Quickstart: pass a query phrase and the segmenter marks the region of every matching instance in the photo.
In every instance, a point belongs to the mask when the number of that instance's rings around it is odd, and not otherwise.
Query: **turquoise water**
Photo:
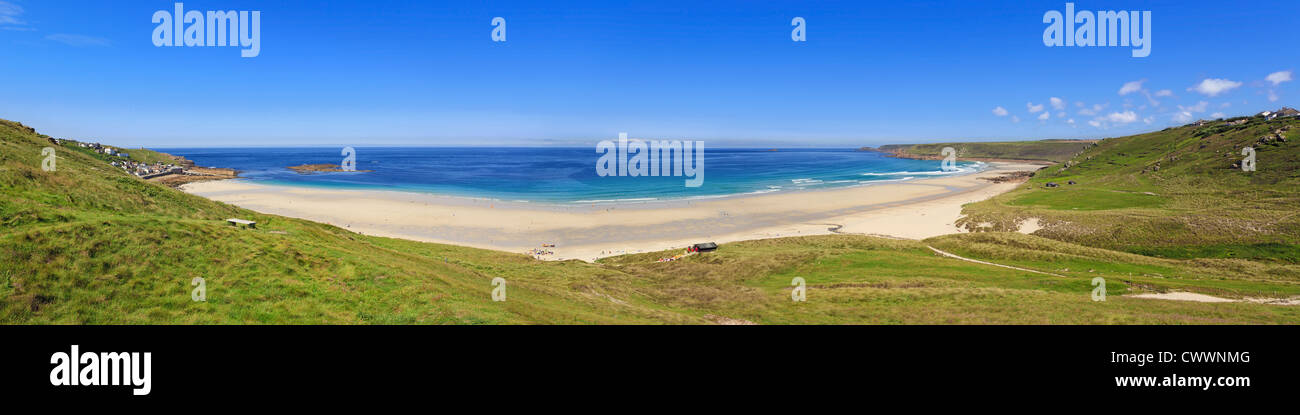
[[[240,169],[242,177],[253,181],[281,185],[421,192],[470,197],[561,203],[585,203],[700,198],[854,186],[880,182],[969,173],[982,168],[983,163],[958,162],[958,172],[941,172],[939,161],[890,158],[881,153],[848,149],[705,149],[703,182],[700,187],[684,187],[685,177],[600,177],[595,169],[599,155],[591,148],[570,148],[356,147],[356,168],[373,172],[299,174],[286,167],[304,164],[341,164],[341,148],[175,148],[158,150],[187,157],[202,166]]]

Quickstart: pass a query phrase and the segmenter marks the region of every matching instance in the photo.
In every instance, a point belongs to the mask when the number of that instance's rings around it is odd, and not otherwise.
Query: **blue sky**
[[[1295,30],[1300,3],[1271,1],[1079,1],[1077,10],[1150,10],[1153,18],[1151,56],[1134,59],[1126,47],[1045,47],[1043,13],[1065,9],[1065,1],[732,2],[268,1],[201,0],[184,2],[186,10],[259,10],[261,14],[261,56],[244,58],[232,47],[154,47],[152,13],[174,8],[174,1],[68,1],[0,0],[0,118],[22,121],[56,137],[91,139],[128,146],[590,145],[624,131],[637,138],[705,140],[716,146],[846,147],[928,141],[1108,137],[1159,129],[1194,119],[1248,114],[1300,103],[1300,88],[1290,77],[1300,64],[1300,32]],[[507,42],[491,41],[491,19],[505,17]],[[791,41],[792,17],[806,19],[807,42]]]

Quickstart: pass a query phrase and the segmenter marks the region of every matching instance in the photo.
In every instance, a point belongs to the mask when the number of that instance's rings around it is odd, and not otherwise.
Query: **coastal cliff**
[[[929,160],[943,160],[942,150],[947,146],[956,149],[959,160],[974,161],[1032,161],[1057,163],[1065,161],[1096,144],[1098,140],[1039,140],[1041,141],[1009,142],[937,143],[933,144],[893,144],[876,147],[862,147],[858,151],[875,151],[887,154],[891,157],[908,159]]]

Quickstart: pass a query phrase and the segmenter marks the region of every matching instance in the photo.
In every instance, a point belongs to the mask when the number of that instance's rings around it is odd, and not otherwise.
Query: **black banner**
[[[370,326],[2,326],[5,390],[18,400],[100,402],[148,405],[220,395],[222,404],[261,400],[395,401],[428,399],[430,395],[490,398],[504,394],[593,393],[634,398],[712,394],[814,393],[826,400],[849,399],[862,392],[925,391],[956,395],[1021,393],[1064,397],[1102,391],[1113,397],[1187,396],[1211,398],[1263,393],[1283,394],[1295,389],[1298,357],[1281,339],[1294,337],[1295,327],[913,326],[893,327],[459,327]],[[129,353],[136,377],[111,386],[104,361],[119,362]],[[103,377],[107,385],[57,384],[72,368],[60,372],[61,357],[77,361],[78,381]],[[146,377],[139,374],[145,354],[150,365]]]

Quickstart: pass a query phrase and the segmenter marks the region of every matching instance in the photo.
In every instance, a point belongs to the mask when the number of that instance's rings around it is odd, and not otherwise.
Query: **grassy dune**
[[[905,241],[850,235],[774,239],[726,244],[719,251],[665,263],[654,262],[666,252],[611,257],[597,263],[537,261],[525,255],[361,235],[328,225],[254,212],[190,195],[127,175],[89,153],[69,148],[58,149],[58,171],[40,170],[40,149],[51,144],[15,122],[0,122],[0,322],[10,324],[546,324],[668,323],[700,324],[745,321],[763,324],[1172,323],[1300,323],[1300,308],[1247,303],[1206,304],[1125,298],[1123,294],[1141,291],[1182,290],[1232,297],[1274,297],[1300,294],[1293,264],[1262,261],[1158,258],[1013,233],[984,233],[946,236],[925,241]],[[945,258],[930,251],[930,246],[960,255],[1063,275],[1058,277]],[[1107,278],[1108,300],[1092,302],[1090,280],[1098,275]],[[790,301],[792,278],[807,279],[807,302]],[[195,276],[206,279],[207,302],[193,302],[189,296]],[[492,278],[507,279],[507,302],[491,301]],[[233,228],[223,221],[232,217],[256,220],[258,229]]]
[[[1045,227],[1034,234],[1048,238],[1090,246],[1170,258],[1245,259],[1271,265],[1300,265],[1300,164],[1300,121],[1294,118],[1269,121],[1255,116],[1242,125],[1230,126],[1227,120],[1200,127],[1187,126],[1141,135],[1104,140],[1062,164],[1043,169],[1022,188],[965,208],[968,216],[961,224],[972,230],[1012,231],[1025,219],[1038,218]],[[1257,150],[1257,171],[1245,172],[1232,166],[1242,160],[1241,150],[1249,145]],[[1260,139],[1288,127],[1287,141],[1270,140],[1261,144]],[[1295,267],[1272,270],[1295,277]],[[1061,184],[1057,189],[1044,187],[1049,181]]]

